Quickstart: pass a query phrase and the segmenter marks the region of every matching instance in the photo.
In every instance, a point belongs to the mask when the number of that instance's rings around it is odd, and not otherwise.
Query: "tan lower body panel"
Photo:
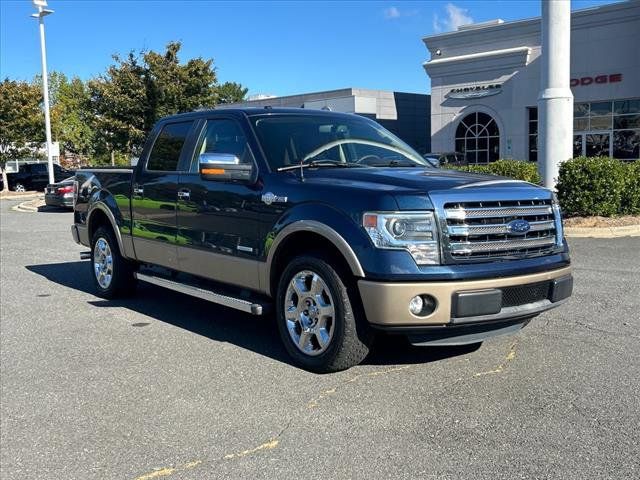
[[[572,267],[565,267],[560,269],[539,273],[526,275],[491,279],[463,281],[397,283],[393,282],[378,282],[363,280],[357,282],[367,318],[370,323],[385,326],[413,326],[446,324],[450,322],[452,309],[452,295],[457,292],[472,291],[523,285],[552,280],[570,275]],[[412,315],[408,308],[410,300],[415,296],[424,294],[430,295],[436,299],[437,303],[436,309],[429,316],[419,317]]]

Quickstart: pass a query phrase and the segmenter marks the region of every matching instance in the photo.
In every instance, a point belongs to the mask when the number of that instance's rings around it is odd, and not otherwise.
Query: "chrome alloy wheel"
[[[111,283],[113,275],[113,259],[110,247],[107,241],[101,236],[95,243],[93,255],[94,269],[94,273],[97,281],[101,288],[108,289]]]
[[[316,273],[308,270],[304,270],[294,275],[288,286],[284,300],[284,309],[287,327],[290,336],[297,348],[306,355],[315,356],[324,352],[329,346],[333,336],[335,311],[333,299],[327,286],[323,279]]]

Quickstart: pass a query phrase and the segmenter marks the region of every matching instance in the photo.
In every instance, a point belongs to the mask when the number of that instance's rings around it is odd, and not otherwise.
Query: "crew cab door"
[[[218,115],[202,122],[190,170],[180,176],[177,210],[179,244],[178,249],[179,269],[184,272],[227,283],[258,289],[258,263],[261,197],[262,188],[256,180],[257,168],[253,154],[242,126],[235,118]],[[251,179],[232,179],[217,175],[214,171],[224,171],[224,168],[212,168],[210,175],[201,175],[200,162],[208,158],[229,161],[229,168],[243,166],[251,170]]]
[[[155,131],[155,136],[151,148],[147,150],[145,158],[140,159],[141,165],[136,169],[132,184],[131,200],[132,220],[132,237],[137,260],[176,269],[178,268],[176,245],[181,242],[177,232],[176,205],[180,170],[188,168],[190,162],[189,143],[194,125],[194,120],[163,123]]]

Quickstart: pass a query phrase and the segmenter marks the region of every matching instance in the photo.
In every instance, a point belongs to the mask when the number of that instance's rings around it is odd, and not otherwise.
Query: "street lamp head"
[[[32,4],[33,3],[35,7],[47,7],[47,0],[32,0]]]

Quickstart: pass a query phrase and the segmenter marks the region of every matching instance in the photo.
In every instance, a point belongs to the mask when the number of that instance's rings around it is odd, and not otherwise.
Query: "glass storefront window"
[[[634,159],[636,160],[640,158],[640,129],[638,130],[624,130],[614,131],[613,140],[613,157],[620,159]]]
[[[587,103],[574,103],[574,126],[573,149],[574,156],[611,156],[618,159],[635,160],[640,159],[639,147],[640,143],[640,99],[629,99],[625,100],[605,101]],[[533,162],[538,160],[537,140],[538,126],[538,113],[536,107],[528,107],[528,159]]]
[[[599,116],[604,115],[611,114],[612,110],[612,104],[611,100],[606,102],[602,102],[592,103],[591,102],[589,111],[590,116]]]
[[[589,119],[587,118],[574,118],[574,131],[579,131],[588,130],[589,128]]]
[[[614,117],[614,129],[627,129],[640,128],[640,115],[622,115]]]
[[[640,113],[640,99],[636,99],[632,100],[628,100],[614,101],[614,114],[623,114]]]
[[[612,127],[612,118],[609,114],[608,116],[595,116],[590,118],[590,130],[610,130]]]
[[[529,135],[529,147],[528,149],[529,153],[528,160],[534,162],[538,160],[537,155],[538,155],[537,144],[537,135]]]
[[[589,103],[574,103],[574,116],[575,118],[588,116],[589,114]]]
[[[574,104],[574,156],[584,155],[589,156],[610,156],[621,159],[640,159],[638,151],[640,124],[640,99],[628,99],[624,100],[606,101]]]
[[[538,109],[534,107],[527,108],[528,112],[528,137],[529,141],[528,148],[528,160],[533,162],[537,161],[538,152],[537,145],[538,121]]]

